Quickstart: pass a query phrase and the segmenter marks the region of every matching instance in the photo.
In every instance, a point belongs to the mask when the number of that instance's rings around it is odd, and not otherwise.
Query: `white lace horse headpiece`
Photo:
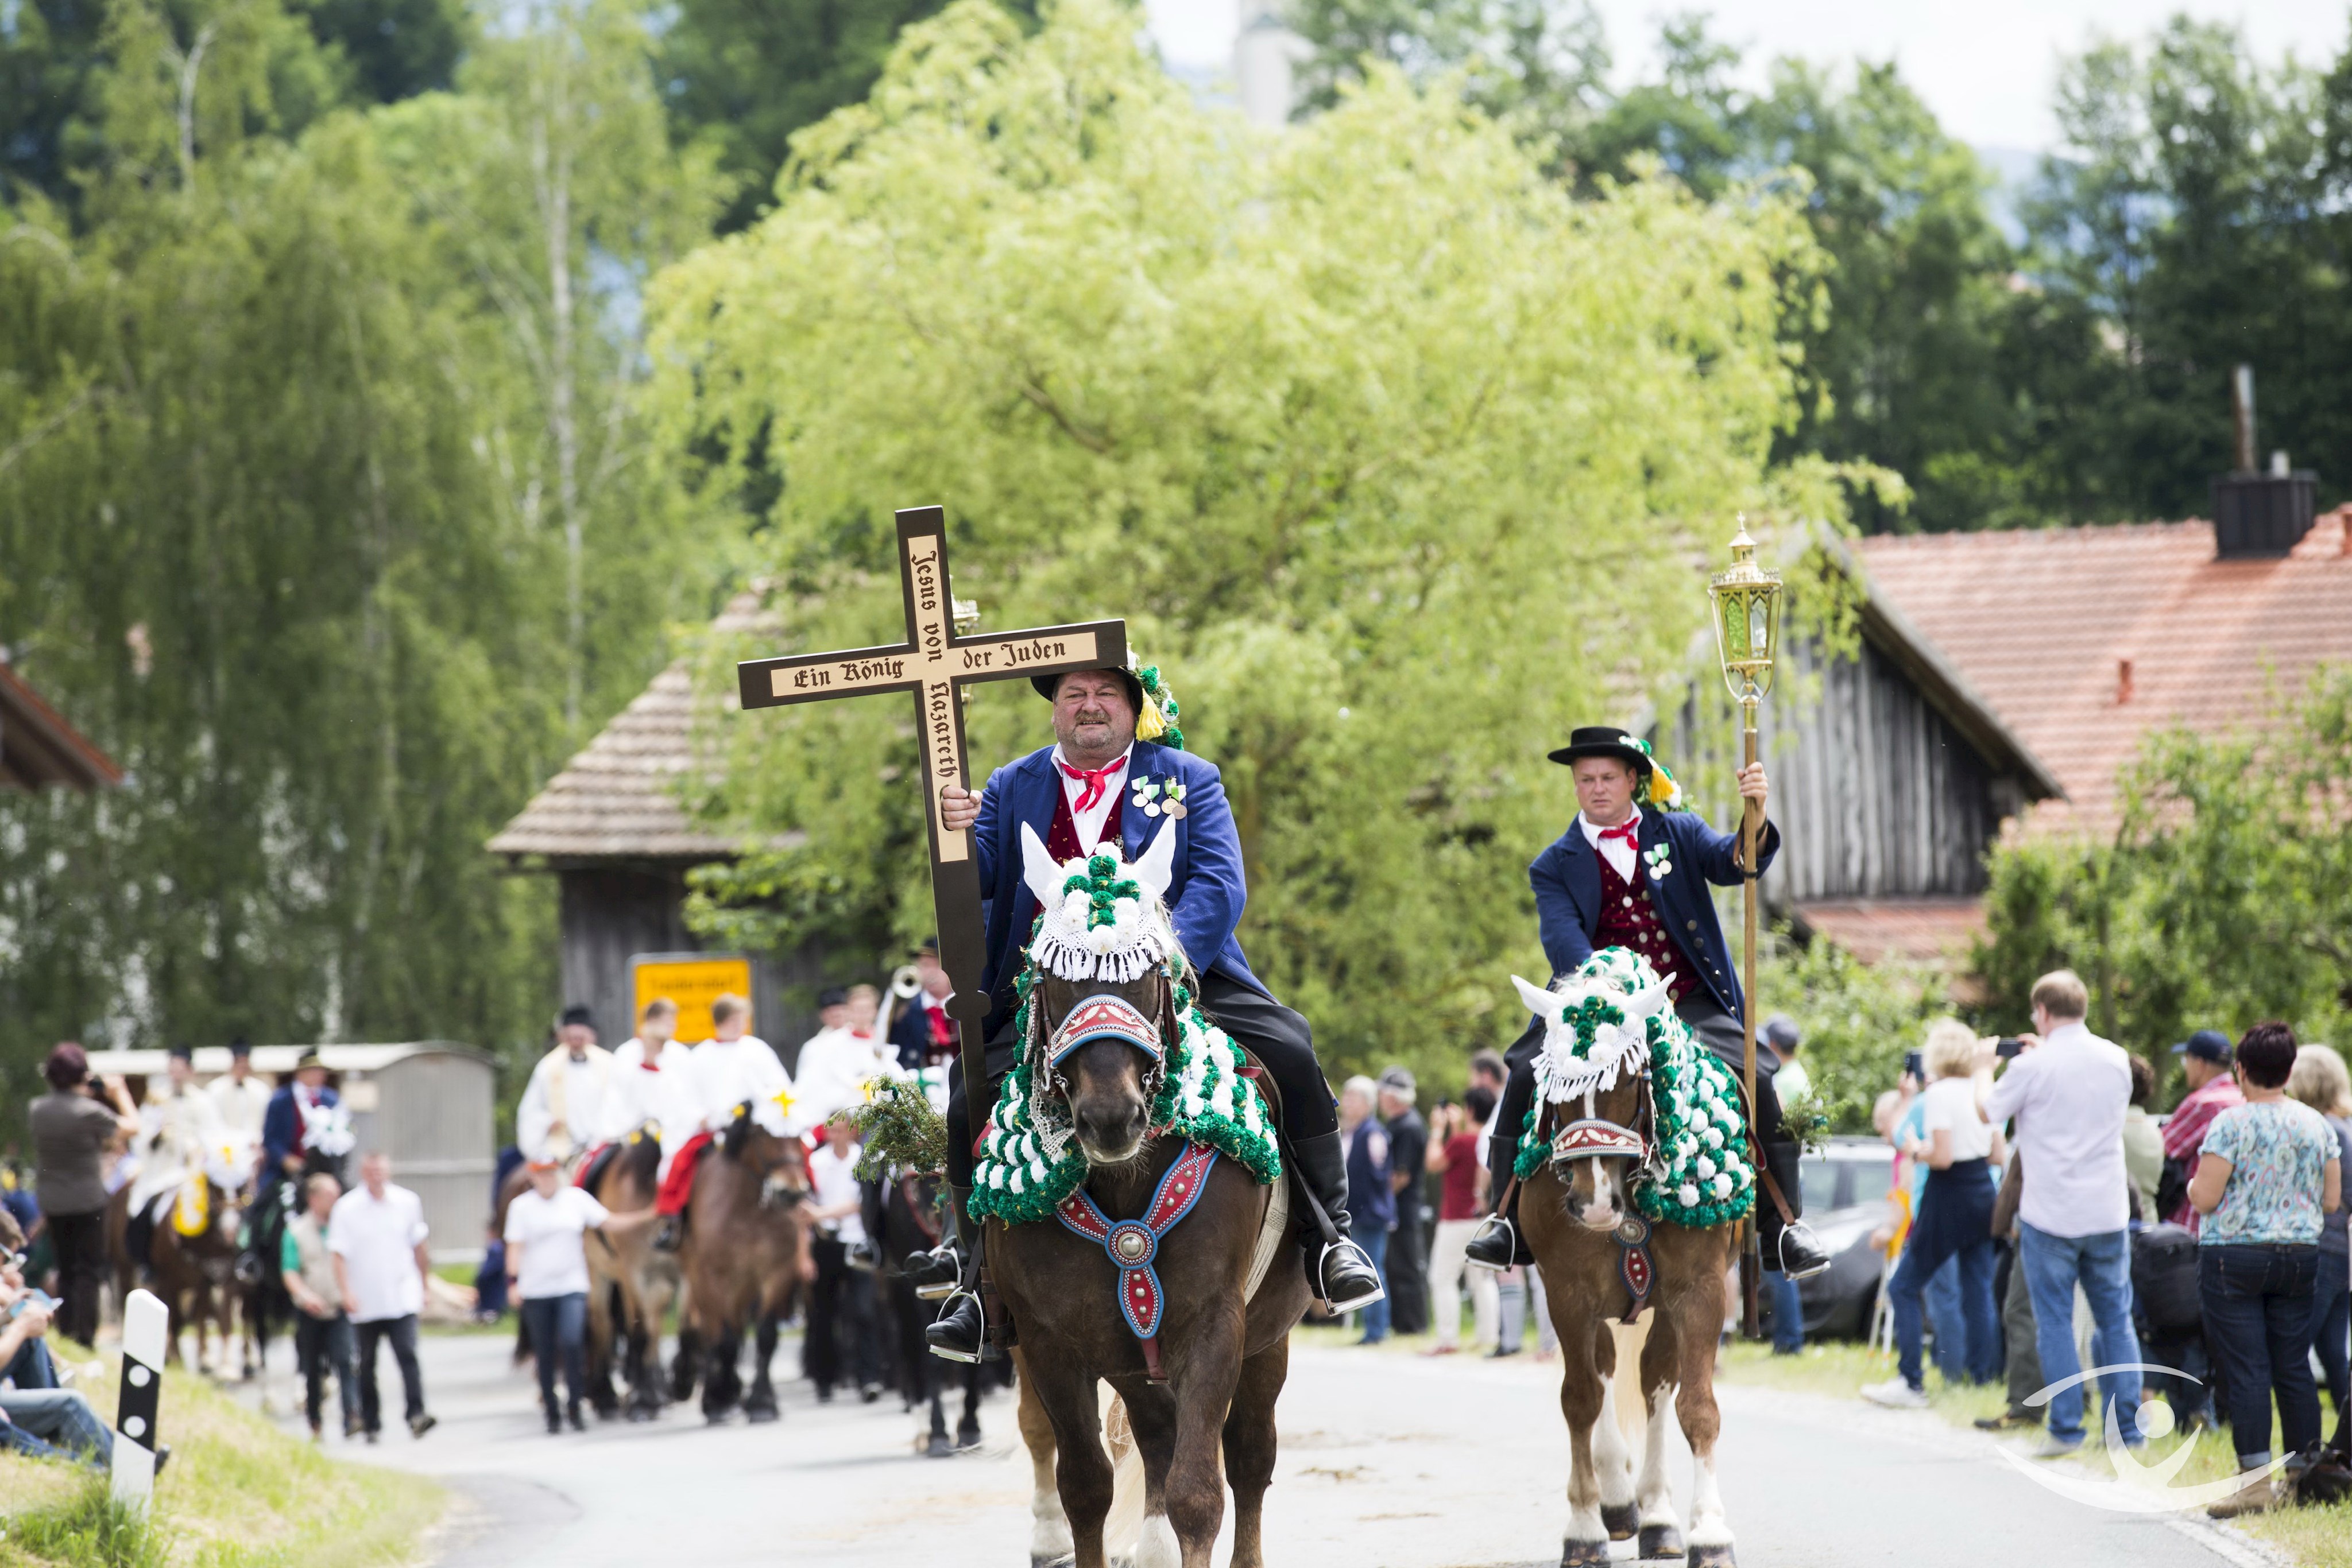
[[[1092,853],[1057,864],[1032,828],[1023,824],[1024,878],[1038,903],[1044,916],[1029,946],[1029,954],[1045,970],[1070,982],[1095,979],[1121,983],[1137,978],[1181,951],[1163,902],[1172,874],[1176,833],[1165,827],[1136,862],[1129,862],[1116,844],[1105,843]]]
[[[1624,947],[1609,947],[1597,952],[1552,988],[1538,988],[1514,974],[1511,980],[1524,1002],[1545,1024],[1545,1040],[1535,1065],[1537,1090],[1546,1100],[1556,1103],[1612,1089],[1629,1067],[1639,1073],[1647,1064],[1654,1018],[1676,1024],[1668,987],[1644,957]]]

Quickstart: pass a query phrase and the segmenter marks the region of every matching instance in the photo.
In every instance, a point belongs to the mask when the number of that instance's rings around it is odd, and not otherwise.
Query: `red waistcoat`
[[[1648,888],[1646,871],[1637,854],[1631,882],[1618,874],[1609,857],[1595,849],[1603,898],[1593,940],[1594,947],[1622,946],[1643,956],[1668,984],[1672,998],[1678,1002],[1694,983],[1687,974],[1688,962],[1654,908]]]
[[[1055,812],[1046,839],[1046,848],[1057,865],[1091,852],[1080,846],[1066,789],[1059,787],[1060,779],[1056,779]],[[1106,816],[1098,843],[1113,845],[1124,855],[1122,835],[1123,793],[1114,788],[1109,812]]]

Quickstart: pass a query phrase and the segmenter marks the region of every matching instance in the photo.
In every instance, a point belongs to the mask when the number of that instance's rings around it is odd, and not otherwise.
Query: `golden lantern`
[[[1743,768],[1759,762],[1758,715],[1761,696],[1770,689],[1778,645],[1782,583],[1780,572],[1759,567],[1743,513],[1731,546],[1731,569],[1710,578],[1710,592],[1719,658],[1728,691],[1742,709]],[[1758,802],[1744,798],[1739,855],[1743,868],[1744,944],[1742,974],[1745,977],[1743,1077],[1749,1116],[1749,1148],[1762,1184],[1769,1183],[1761,1145],[1755,1134],[1758,1013],[1757,961],[1759,893],[1757,881],[1758,846],[1765,817]],[[1757,1286],[1761,1260],[1755,1249],[1756,1229],[1751,1222],[1741,1261],[1744,1330],[1751,1338],[1758,1333]]]

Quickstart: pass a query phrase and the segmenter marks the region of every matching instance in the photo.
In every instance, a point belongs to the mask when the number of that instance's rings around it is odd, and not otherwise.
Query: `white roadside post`
[[[163,1364],[165,1358],[169,1314],[162,1299],[143,1289],[131,1291],[125,1303],[116,1437],[112,1448],[111,1495],[118,1503],[144,1513],[152,1495],[156,1464],[155,1450]]]

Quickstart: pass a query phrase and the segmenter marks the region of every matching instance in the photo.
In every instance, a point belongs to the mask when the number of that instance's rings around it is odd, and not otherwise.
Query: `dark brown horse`
[[[1728,1568],[1735,1558],[1717,1480],[1715,1449],[1721,1422],[1711,1383],[1725,1312],[1725,1277],[1733,1261],[1737,1223],[1701,1228],[1660,1224],[1651,1228],[1646,1243],[1654,1282],[1639,1325],[1621,1325],[1633,1303],[1619,1228],[1640,1218],[1633,1198],[1637,1137],[1645,1150],[1656,1137],[1647,1075],[1628,1066],[1610,1087],[1549,1110],[1539,1124],[1548,1139],[1575,1124],[1599,1131],[1574,1157],[1549,1159],[1526,1182],[1520,1207],[1526,1239],[1540,1268],[1562,1360],[1561,1407],[1572,1439],[1562,1568],[1587,1568],[1608,1562],[1610,1541],[1638,1534],[1641,1559],[1683,1558],[1685,1541],[1664,1467],[1665,1411],[1669,1396],[1696,1463],[1688,1540],[1688,1568]],[[1637,1473],[1625,1429],[1639,1422],[1643,1443]],[[1640,1344],[1631,1382],[1622,1375],[1620,1350]]]
[[[781,1320],[793,1310],[814,1274],[803,1203],[810,1190],[805,1150],[797,1138],[777,1136],[760,1126],[748,1102],[739,1107],[727,1131],[698,1163],[689,1203],[688,1229],[678,1255],[687,1291],[685,1324],[701,1355],[702,1408],[708,1421],[719,1422],[740,1402],[752,1422],[773,1420],[780,1415],[770,1370]],[[743,1333],[748,1327],[756,1331],[754,1379],[747,1396],[739,1366]]]
[[[1097,1383],[1107,1380],[1124,1402],[1146,1472],[1145,1521],[1136,1568],[1208,1568],[1230,1483],[1236,1511],[1233,1568],[1261,1568],[1260,1514],[1276,1460],[1275,1405],[1286,1377],[1289,1332],[1308,1306],[1308,1286],[1286,1236],[1253,1299],[1248,1291],[1275,1189],[1261,1186],[1238,1162],[1222,1158],[1211,1168],[1193,1209],[1160,1240],[1155,1261],[1166,1299],[1157,1338],[1167,1382],[1151,1382],[1142,1346],[1119,1311],[1120,1274],[1102,1245],[1054,1222],[988,1226],[986,1253],[1023,1349],[1023,1366],[1053,1427],[1057,1490],[1080,1568],[1107,1568],[1103,1525],[1113,1497],[1113,1466],[1104,1448]],[[1076,1142],[1091,1166],[1085,1188],[1113,1220],[1142,1215],[1161,1176],[1187,1147],[1150,1126],[1149,1074],[1157,1065],[1133,1045],[1107,1038],[1078,1046],[1059,1067]],[[1157,971],[1125,985],[1043,977],[1034,994],[1048,1036],[1083,998],[1118,994],[1171,1035],[1168,986]]]
[[[147,1287],[164,1301],[169,1314],[167,1356],[174,1364],[181,1361],[180,1334],[191,1323],[196,1328],[196,1369],[220,1376],[227,1375],[232,1349],[238,1342],[235,1315],[240,1213],[235,1196],[207,1178],[204,1225],[192,1235],[182,1235],[176,1223],[177,1200],[152,1227],[144,1260],[133,1260],[129,1245],[129,1187],[117,1191],[110,1200],[105,1225],[110,1252],[115,1266],[118,1306],[142,1283],[140,1262],[144,1262]]]
[[[929,1427],[924,1441],[927,1457],[946,1458],[980,1445],[982,1436],[980,1416],[987,1368],[977,1363],[953,1369],[927,1351],[922,1332],[936,1312],[932,1304],[919,1299],[901,1270],[910,1252],[937,1245],[941,1235],[936,1210],[942,1183],[937,1176],[894,1175],[885,1186],[883,1235],[878,1240],[889,1318],[895,1329],[895,1361],[901,1396],[908,1411],[928,1405]],[[951,1377],[961,1387],[962,1413],[953,1438],[950,1438],[944,1397]]]

